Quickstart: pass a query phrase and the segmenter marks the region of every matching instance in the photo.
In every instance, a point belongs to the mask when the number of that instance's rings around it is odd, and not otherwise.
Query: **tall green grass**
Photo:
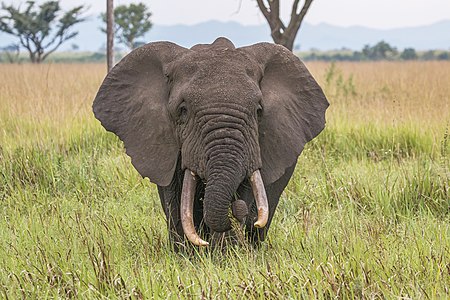
[[[0,115],[0,298],[80,298],[144,299],[153,298],[256,299],[309,298],[447,298],[450,287],[449,113],[450,68],[431,63],[378,63],[327,65],[318,63],[309,66],[324,88],[331,101],[326,130],[303,151],[292,179],[283,195],[266,242],[257,251],[245,246],[226,249],[227,253],[212,253],[203,249],[191,256],[174,253],[168,241],[165,221],[155,186],[140,178],[125,154],[121,142],[113,135],[105,132],[91,114],[90,104],[103,75],[103,66],[90,65],[4,66],[0,74]]]

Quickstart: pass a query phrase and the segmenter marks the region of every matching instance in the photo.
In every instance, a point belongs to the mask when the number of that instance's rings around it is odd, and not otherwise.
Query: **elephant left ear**
[[[161,186],[166,186],[170,184],[175,170],[179,151],[179,146],[174,133],[174,127],[168,109],[169,94],[170,88],[166,74],[167,68],[172,62],[186,54],[189,50],[169,42],[157,42],[147,44],[134,50],[121,60],[107,75],[98,91],[93,104],[93,109],[95,116],[107,130],[116,134],[124,143],[127,153],[131,158],[132,164],[143,177],[147,177],[153,182]]]
[[[305,145],[322,131],[325,125],[325,112],[329,104],[322,90],[305,66],[294,54],[283,46],[267,43],[261,43],[250,46],[239,48],[249,54],[260,66],[263,73],[260,83],[263,98],[262,99],[263,112],[259,128],[259,140],[262,163],[261,173],[265,184],[270,184],[276,181],[285,173],[287,168],[293,165],[302,151]]]

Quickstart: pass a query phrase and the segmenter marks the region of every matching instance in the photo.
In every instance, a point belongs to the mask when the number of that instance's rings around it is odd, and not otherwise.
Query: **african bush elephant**
[[[188,49],[169,42],[158,42],[150,43],[134,50],[119,62],[106,76],[94,100],[93,109],[96,117],[107,130],[113,132],[122,140],[134,166],[140,174],[157,184],[161,202],[166,216],[170,238],[175,244],[184,243],[185,237],[195,245],[206,246],[213,233],[231,232],[230,210],[241,223],[250,242],[257,244],[265,238],[281,194],[293,173],[296,162],[306,143],[319,134],[325,126],[325,112],[329,104],[321,89],[301,61],[284,47],[268,43],[261,43],[237,49],[227,38],[218,38],[214,43],[197,45]]]

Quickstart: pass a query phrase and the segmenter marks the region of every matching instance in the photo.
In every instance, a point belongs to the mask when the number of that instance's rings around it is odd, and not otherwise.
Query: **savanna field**
[[[180,298],[209,299],[327,299],[331,298],[402,299],[442,299],[450,296],[450,62],[380,62],[328,64],[316,62],[306,64],[324,90],[331,104],[327,112],[327,128],[304,151],[298,162],[296,172],[282,197],[266,242],[256,251],[245,245],[228,249],[226,253],[210,253],[204,249],[192,256],[174,253],[169,243],[165,220],[155,186],[137,174],[117,137],[104,130],[91,112],[92,101],[105,73],[105,65],[86,64],[0,65],[0,298],[13,299],[77,298],[112,299],[176,299]]]

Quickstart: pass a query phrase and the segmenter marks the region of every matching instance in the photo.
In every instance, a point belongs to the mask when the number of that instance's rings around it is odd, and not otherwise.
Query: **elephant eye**
[[[257,117],[258,121],[260,121],[262,117],[263,112],[263,108],[261,104],[258,104],[257,111],[256,109]]]
[[[184,101],[178,106],[178,117],[180,122],[182,123],[186,122],[188,113],[187,108],[187,107]]]
[[[170,74],[166,72],[164,75],[167,83],[170,87],[171,86],[173,82],[173,78]]]

